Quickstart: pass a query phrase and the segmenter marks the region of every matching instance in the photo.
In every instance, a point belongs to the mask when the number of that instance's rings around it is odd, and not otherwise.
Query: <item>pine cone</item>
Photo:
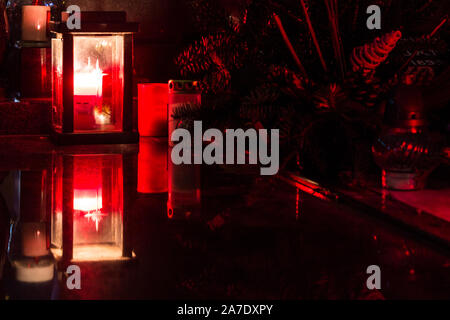
[[[366,75],[375,71],[378,66],[385,61],[390,53],[395,47],[397,43],[402,37],[402,33],[399,31],[394,31],[387,34],[380,38],[376,38],[374,42],[365,45],[354,49],[350,60],[354,72],[361,72]]]

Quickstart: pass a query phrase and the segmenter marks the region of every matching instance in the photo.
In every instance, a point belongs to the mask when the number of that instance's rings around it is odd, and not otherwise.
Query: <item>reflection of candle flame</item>
[[[41,28],[40,24],[38,22],[37,26],[37,30],[40,30]]]
[[[99,210],[95,211],[88,213],[87,213],[83,216],[88,219],[89,222],[91,218],[95,223],[96,227],[96,231],[98,232],[99,223],[102,219],[103,216],[106,216],[106,214],[102,214]]]

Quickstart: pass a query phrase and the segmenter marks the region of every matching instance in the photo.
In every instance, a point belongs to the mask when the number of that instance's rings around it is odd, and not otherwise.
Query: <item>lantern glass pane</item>
[[[54,127],[57,131],[61,131],[62,126],[63,108],[63,48],[62,39],[52,39],[52,87],[53,85],[52,94],[52,122]]]
[[[107,36],[74,36],[74,132],[113,132],[122,131],[123,103],[124,59],[124,39],[123,35],[109,35]]]

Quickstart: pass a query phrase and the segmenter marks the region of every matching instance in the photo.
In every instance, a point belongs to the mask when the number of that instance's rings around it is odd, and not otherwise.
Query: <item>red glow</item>
[[[146,138],[144,137],[140,139],[138,162],[138,192],[147,194],[158,193],[163,193],[167,192],[168,185],[167,166],[167,140],[159,141],[153,138]]]
[[[173,211],[173,210],[172,208],[168,208],[167,215],[169,219],[173,219],[173,214],[174,216]]]
[[[74,77],[74,94],[84,96],[97,96],[101,98],[102,94],[103,76],[105,75],[100,68],[98,59],[97,59],[95,69],[92,65],[89,57],[87,66],[81,68],[75,72]]]
[[[302,191],[320,199],[325,200],[329,200],[326,196],[318,192],[316,189],[309,186],[304,185],[300,184],[297,184],[297,188]]]
[[[99,224],[100,222],[104,216],[108,216],[106,214],[102,214],[102,213],[98,211],[93,211],[95,212],[87,213],[83,216],[88,219],[89,222],[92,218],[92,220],[95,224],[96,228],[97,233],[98,232]]]
[[[103,218],[107,216],[107,213],[102,212],[104,208],[103,199],[103,176],[101,168],[101,162],[96,159],[88,157],[79,157],[75,159],[74,192],[73,206],[76,216],[85,218],[89,222],[93,222],[97,233],[99,230],[99,225]]]
[[[101,188],[94,190],[74,190],[74,210],[84,213],[84,217],[88,219],[88,222],[92,220],[95,224],[96,230],[98,233],[99,224],[103,217],[108,215],[101,213],[102,205],[102,193]]]
[[[47,79],[47,53],[45,48],[41,48],[40,51],[40,56],[41,76],[41,91],[44,92],[45,92]]]
[[[313,196],[322,200],[329,200],[333,199],[337,201],[338,197],[337,195],[322,187],[317,183],[303,177],[291,174],[289,177],[281,177],[281,179],[287,181],[301,191],[309,194]]]

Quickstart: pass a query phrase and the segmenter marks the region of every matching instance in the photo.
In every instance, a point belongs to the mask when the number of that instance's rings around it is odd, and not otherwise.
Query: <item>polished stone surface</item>
[[[74,263],[81,267],[82,290],[67,290],[63,264],[58,264],[58,274],[53,283],[25,284],[13,280],[14,275],[6,249],[10,215],[4,205],[0,206],[0,248],[2,277],[0,283],[0,296],[14,299],[29,297],[68,299],[163,299],[187,298],[216,299],[418,299],[450,298],[450,253],[448,248],[426,240],[420,234],[393,224],[358,207],[345,204],[338,201],[321,199],[304,192],[277,178],[260,177],[254,174],[254,168],[231,167],[201,167],[199,188],[189,180],[196,175],[183,170],[180,180],[168,184],[169,189],[188,190],[191,186],[200,202],[192,201],[187,196],[180,201],[172,198],[178,209],[168,216],[168,194],[135,194],[123,233],[133,251],[133,258],[119,261],[89,261]],[[0,138],[0,181],[9,172],[16,170],[26,171],[54,170],[54,154],[64,154],[69,151],[54,147],[44,138]],[[151,172],[151,168],[161,169],[160,163],[167,158],[158,146],[165,142],[151,139],[141,141],[141,154],[144,141],[153,148],[156,157],[144,161],[150,161],[150,178],[169,177]],[[382,287],[381,291],[369,291],[366,286],[366,268],[371,265],[380,265]],[[28,183],[28,190],[41,190],[42,182]],[[70,153],[77,153],[77,148],[71,148]],[[22,192],[22,197],[32,197]]]

